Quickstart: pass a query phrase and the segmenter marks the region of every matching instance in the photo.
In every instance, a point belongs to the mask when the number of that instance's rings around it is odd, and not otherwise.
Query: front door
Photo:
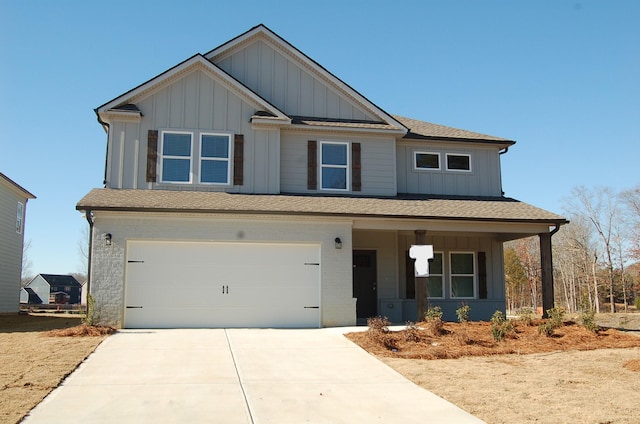
[[[356,314],[359,319],[372,317],[377,315],[377,278],[376,251],[372,250],[353,250],[353,297],[357,298],[356,309]]]

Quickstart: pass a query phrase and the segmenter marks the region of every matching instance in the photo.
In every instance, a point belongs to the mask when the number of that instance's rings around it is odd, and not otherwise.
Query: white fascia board
[[[197,54],[159,75],[103,105],[96,109],[96,113],[102,118],[108,118],[107,114],[115,112],[111,109],[119,105],[127,103],[135,103],[136,98],[145,96],[150,92],[162,86],[168,81],[172,80],[184,72],[195,66],[200,66],[216,78],[224,85],[232,91],[236,92],[240,97],[245,99],[254,104],[256,108],[269,112],[284,121],[290,123],[290,118],[277,108],[232,77],[223,70],[208,60],[202,54]]]
[[[405,134],[409,131],[405,126],[383,110],[370,101],[301,51],[265,26],[261,24],[252,29],[205,54],[206,58],[213,61],[217,61],[231,54],[233,50],[241,46],[249,40],[260,35],[267,39],[271,45],[275,47],[286,56],[300,63],[306,68],[311,70],[326,81],[333,85],[356,103],[389,124],[398,128],[399,133]]]

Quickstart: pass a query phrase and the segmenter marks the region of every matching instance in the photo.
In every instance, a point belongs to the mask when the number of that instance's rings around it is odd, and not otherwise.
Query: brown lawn
[[[81,318],[74,316],[38,316],[13,314],[0,316],[0,379],[0,423],[17,423],[87,357],[105,338],[104,329],[89,328],[81,325]],[[78,337],[58,337],[62,335],[72,335]],[[51,329],[55,332],[48,333]]]
[[[636,332],[605,329],[595,334],[572,322],[567,322],[550,337],[538,334],[539,319],[529,326],[514,321],[515,331],[503,341],[497,343],[492,337],[489,323],[445,323],[442,334],[434,336],[424,323],[417,324],[420,329],[403,329],[387,333],[365,332],[348,334],[347,337],[420,386],[448,400],[489,423],[640,423],[640,338]],[[619,327],[640,329],[640,314],[632,314],[628,317],[603,315],[598,317],[598,323]]]

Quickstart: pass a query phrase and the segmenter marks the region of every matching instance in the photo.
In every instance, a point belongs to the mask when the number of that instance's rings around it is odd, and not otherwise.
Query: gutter
[[[110,125],[106,122],[102,120],[100,116],[97,108],[93,110],[95,112],[97,117],[97,121],[100,123],[107,134],[107,143],[106,147],[105,164],[105,171],[104,175],[103,184],[106,188],[107,178],[107,168],[108,164],[109,148],[109,133]]]

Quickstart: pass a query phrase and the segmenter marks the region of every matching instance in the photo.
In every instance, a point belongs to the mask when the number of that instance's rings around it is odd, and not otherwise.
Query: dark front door
[[[377,315],[377,278],[376,251],[370,250],[355,250],[353,253],[353,297],[357,298],[356,309],[357,318],[369,318]]]

